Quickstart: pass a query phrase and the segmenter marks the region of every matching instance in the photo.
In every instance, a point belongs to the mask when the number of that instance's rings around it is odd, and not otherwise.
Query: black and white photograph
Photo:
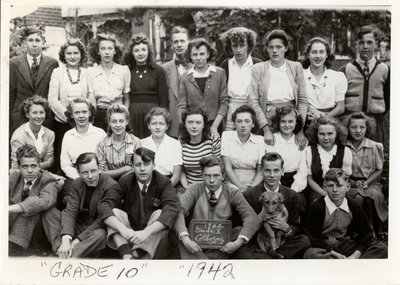
[[[396,122],[398,101],[397,56],[390,51],[398,45],[397,7],[391,4],[347,6],[300,6],[260,3],[191,3],[146,2],[84,3],[8,1],[2,4],[1,52],[1,175],[4,187],[1,195],[0,284],[271,284],[400,284],[400,277],[393,265],[399,261],[398,226],[399,172]]]

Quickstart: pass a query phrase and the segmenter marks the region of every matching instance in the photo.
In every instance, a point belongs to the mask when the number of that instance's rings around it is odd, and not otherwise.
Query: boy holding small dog
[[[316,200],[311,204],[306,221],[306,233],[309,237],[313,247],[307,250],[304,255],[304,258],[333,259],[385,258],[387,258],[387,247],[385,244],[378,242],[374,239],[372,230],[368,225],[365,214],[359,206],[350,199],[345,198],[346,192],[351,188],[347,176],[340,168],[332,168],[325,174],[323,187],[327,195]]]
[[[247,259],[290,258],[301,258],[305,250],[310,247],[310,242],[307,236],[299,233],[300,224],[299,219],[298,197],[295,191],[280,184],[281,177],[284,173],[283,168],[284,160],[278,153],[272,152],[268,152],[262,158],[261,163],[263,170],[263,183],[249,189],[243,193],[243,195],[258,215],[260,219],[269,224],[274,231],[283,231],[282,240],[286,240],[279,245],[274,249],[265,251],[261,248],[260,243],[253,239],[247,244],[243,246],[238,254],[239,258]],[[288,216],[283,215],[279,215],[272,217],[268,217],[268,212],[265,208],[263,196],[265,192],[273,192],[281,196],[281,201],[288,212]],[[262,227],[259,233],[264,232],[264,227]]]

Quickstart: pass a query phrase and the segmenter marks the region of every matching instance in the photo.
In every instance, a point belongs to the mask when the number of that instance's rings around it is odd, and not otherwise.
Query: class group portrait
[[[386,9],[311,9],[200,7],[90,7],[38,6],[26,11],[14,11],[9,26],[9,94],[1,97],[9,106],[8,154],[2,155],[8,162],[8,257],[13,258],[44,257],[58,259],[137,259],[146,260],[185,259],[388,259],[389,144],[391,12]]]

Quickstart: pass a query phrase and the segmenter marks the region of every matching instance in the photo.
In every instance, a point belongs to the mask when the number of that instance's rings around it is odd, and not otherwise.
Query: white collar
[[[277,132],[276,135],[276,140],[280,141],[286,144],[296,144],[295,139],[295,134],[292,135],[288,140],[284,139],[281,133],[282,132]]]
[[[149,186],[150,182],[151,184],[151,179],[148,183],[144,184],[143,184],[137,180],[138,186],[139,184],[140,192],[143,188],[145,184],[146,186],[146,193],[147,193]]]
[[[33,63],[33,58],[35,57],[33,57],[27,53],[26,56],[27,54],[27,59],[29,63]],[[41,57],[41,53],[40,55],[36,56],[38,66],[40,63]]]
[[[210,72],[216,72],[216,67],[213,65],[208,64],[208,67],[205,73],[203,74],[198,73],[194,68],[194,66],[191,67],[188,72],[189,76],[191,73],[195,78],[208,77],[210,74]]]
[[[369,60],[368,61],[368,65],[375,65],[376,61],[376,59],[374,56]],[[365,66],[365,62],[366,61],[362,60],[359,56],[356,61],[358,61],[356,62],[363,66]]]
[[[275,192],[279,192],[280,184],[281,183],[279,183],[276,189],[272,190],[268,189],[266,185],[264,184],[263,184],[266,191]]]
[[[257,142],[254,140],[254,136],[250,131],[250,135],[248,139],[245,143],[242,143],[242,142],[239,137],[236,130],[235,132],[234,130],[234,140],[235,140],[239,143],[243,145],[244,145],[249,142],[254,144],[255,143]]]
[[[314,76],[311,71],[311,66],[304,70],[304,71],[306,78],[308,78],[310,80],[314,79],[316,81],[315,77]],[[324,78],[328,78],[329,74],[329,68],[328,70],[325,66],[324,69],[323,73],[321,77],[321,79]]]
[[[36,181],[38,177],[36,177],[32,182],[31,180],[31,184],[29,188],[30,190]],[[24,181],[24,188],[28,182],[27,182],[25,178],[23,179]]]
[[[269,65],[270,65],[269,67],[273,69],[278,70],[282,72],[286,72],[287,68],[286,64],[287,66],[286,59],[283,64],[279,67],[276,67],[272,66],[271,61],[269,61]]]
[[[221,186],[215,191],[214,192],[217,199],[218,199],[222,191],[222,183]],[[205,188],[208,196],[210,193],[210,191],[207,187],[206,185]]]
[[[29,122],[28,122],[24,124],[24,131],[30,135],[30,136],[36,140],[36,139],[31,129],[30,130]],[[43,137],[44,133],[44,128],[45,127],[41,126],[39,131],[38,134],[38,139]]]
[[[253,66],[254,64],[251,56],[249,54],[248,56],[245,63],[241,66],[241,68],[245,67],[247,65]],[[232,60],[232,64],[239,66],[239,65],[236,60],[234,56],[231,60]]]
[[[348,213],[350,213],[350,208],[349,210],[348,203],[346,197],[344,199],[341,205],[338,207],[331,201],[328,195],[327,194],[324,198],[325,203],[327,208],[330,215],[337,209],[341,209]]]
[[[88,130],[85,134],[82,134],[78,133],[77,128],[76,130],[76,125],[75,127],[71,129],[71,135],[87,135],[93,133],[94,133],[95,128],[89,121],[89,125]]]
[[[326,151],[320,144],[317,144],[317,148],[321,151],[328,153],[332,155],[335,155],[337,151],[337,144],[335,143],[331,149],[330,151]]]

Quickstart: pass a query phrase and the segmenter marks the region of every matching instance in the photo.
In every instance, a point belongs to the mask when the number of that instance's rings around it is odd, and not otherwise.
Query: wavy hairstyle
[[[209,54],[209,56],[207,60],[207,62],[214,62],[217,56],[217,52],[205,38],[196,38],[194,39],[193,39],[189,42],[187,50],[189,56],[188,57],[190,61],[190,62],[194,63],[193,62],[190,55],[193,48],[199,49],[201,46],[205,46]]]
[[[129,111],[127,107],[121,104],[116,104],[108,107],[106,114],[106,116],[108,124],[107,131],[107,135],[110,136],[112,135],[112,131],[110,125],[111,115],[115,113],[124,114],[126,119],[128,122],[128,123],[125,130],[127,132],[131,132],[132,130],[130,126],[129,121],[130,116],[129,115]]]
[[[24,144],[17,149],[16,153],[16,157],[18,165],[22,164],[21,163],[22,158],[34,158],[36,159],[38,164],[40,163],[40,155],[36,149],[35,146],[28,144]]]
[[[155,67],[155,63],[153,53],[153,49],[147,37],[143,34],[137,34],[132,37],[128,50],[125,51],[125,54],[123,59],[123,63],[125,64],[131,69],[137,65],[137,63],[134,57],[132,52],[133,48],[135,45],[144,44],[147,46],[148,52],[148,57],[146,61],[147,66],[148,66],[152,69],[156,68]]]
[[[27,117],[30,109],[32,105],[39,105],[43,106],[45,113],[46,118],[48,117],[50,113],[50,109],[48,101],[44,98],[39,95],[35,95],[26,99],[21,103],[19,111],[22,116],[26,122],[30,120]]]
[[[330,68],[335,57],[332,51],[331,47],[329,43],[326,39],[319,37],[315,37],[311,39],[310,39],[307,43],[303,53],[303,58],[302,62],[301,62],[304,68],[308,68],[311,64],[309,57],[309,54],[314,43],[320,43],[324,45],[326,50],[327,56],[326,61],[325,59],[324,65],[328,68]]]
[[[232,28],[225,32],[220,35],[220,38],[223,44],[225,52],[231,57],[233,56],[232,47],[232,43],[238,44],[240,43],[244,43],[246,40],[248,47],[248,54],[252,54],[251,53],[254,49],[256,45],[257,35],[253,30],[243,27],[234,27],[236,28]]]
[[[370,138],[371,133],[373,129],[372,126],[372,118],[368,117],[364,112],[358,111],[360,112],[355,112],[348,115],[344,120],[344,124],[348,130],[351,122],[351,120],[361,119],[366,121],[366,132],[365,137]],[[348,139],[352,139],[350,133],[348,133]]]
[[[318,130],[321,125],[331,125],[335,127],[336,132],[336,136],[335,143],[345,145],[347,138],[347,129],[336,119],[325,116],[320,118],[319,118],[312,121],[309,127],[306,132],[306,135],[311,145],[312,144],[318,144]]]
[[[68,122],[71,126],[75,126],[75,122],[73,118],[73,106],[74,104],[83,103],[87,105],[90,112],[89,122],[93,122],[94,118],[96,114],[96,111],[93,105],[92,106],[90,102],[88,99],[81,97],[76,97],[78,98],[74,98],[68,105],[66,109],[67,109],[65,113],[66,117],[68,118]]]
[[[210,128],[208,124],[208,120],[207,115],[204,110],[201,109],[197,107],[194,107],[182,113],[181,118],[181,122],[179,126],[179,138],[182,143],[190,143],[190,139],[191,139],[190,135],[187,130],[185,125],[187,117],[187,116],[192,115],[200,115],[203,117],[204,127],[202,131],[202,138],[201,142],[203,142],[209,138]]]
[[[287,35],[285,31],[277,29],[278,30],[273,30],[270,32],[265,34],[262,41],[263,47],[263,51],[265,55],[269,58],[267,49],[268,45],[268,44],[271,40],[278,39],[282,40],[283,43],[285,47],[288,47],[289,45],[289,40]],[[285,54],[286,55],[289,51],[289,49],[288,49]]]
[[[303,128],[303,124],[304,124],[303,120],[301,116],[294,107],[287,105],[288,106],[284,106],[281,108],[277,108],[276,110],[276,114],[272,119],[272,126],[271,126],[274,130],[275,131],[280,131],[280,122],[281,118],[291,113],[295,114],[296,121],[296,125],[293,132],[296,134]]]
[[[170,113],[166,108],[158,107],[154,107],[146,114],[145,119],[146,126],[147,125],[149,125],[151,121],[152,117],[157,116],[163,116],[168,127],[170,126],[171,122],[171,117]]]
[[[59,53],[59,58],[62,63],[66,64],[65,55],[65,50],[70,46],[75,46],[79,49],[81,57],[79,64],[80,65],[85,62],[86,62],[87,59],[86,52],[85,48],[80,40],[75,38],[70,38],[72,39],[68,39],[66,43],[62,46],[61,47]]]
[[[90,42],[89,49],[89,53],[91,57],[97,64],[101,64],[101,59],[99,53],[99,46],[101,41],[109,41],[113,42],[115,50],[115,54],[113,60],[115,62],[120,64],[123,52],[122,46],[118,41],[115,35],[114,34],[104,33],[100,33]]]

